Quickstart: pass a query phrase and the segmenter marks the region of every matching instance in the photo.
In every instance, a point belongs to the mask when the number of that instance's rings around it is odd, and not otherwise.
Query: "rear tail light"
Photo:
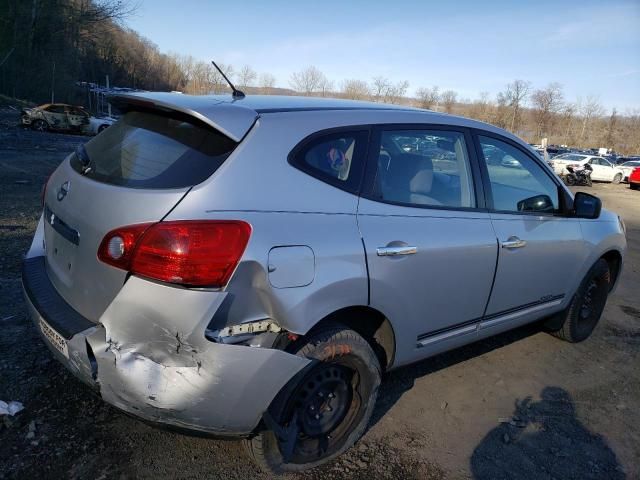
[[[223,287],[228,282],[243,254],[251,233],[250,225],[241,221],[172,221],[153,224],[142,224],[118,228],[108,233],[102,241],[98,251],[98,258],[109,265],[126,270],[134,274],[176,284],[198,287]]]

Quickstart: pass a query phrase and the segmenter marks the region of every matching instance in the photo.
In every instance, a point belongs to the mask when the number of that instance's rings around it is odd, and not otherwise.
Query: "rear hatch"
[[[187,193],[191,186],[200,183],[213,174],[239,144],[200,118],[165,108],[161,110],[146,107],[127,110],[121,120],[90,141],[66,159],[49,179],[45,194],[45,243],[48,275],[60,295],[76,310],[90,320],[96,322],[125,283],[127,272],[102,263],[97,257],[98,248],[106,233],[121,226],[161,221]]]

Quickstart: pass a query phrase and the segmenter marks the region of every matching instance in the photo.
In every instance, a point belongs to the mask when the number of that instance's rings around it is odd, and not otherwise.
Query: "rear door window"
[[[152,112],[134,112],[127,113],[115,124],[91,140],[72,157],[71,164],[74,169],[88,177],[104,183],[129,187],[152,189],[183,188],[201,183],[215,172],[236,147],[235,142],[214,129],[187,116],[175,116]]]
[[[426,130],[389,130],[381,132],[376,173],[373,186],[372,199],[395,204],[420,207],[475,208],[475,200],[470,163],[464,134],[459,131]]]

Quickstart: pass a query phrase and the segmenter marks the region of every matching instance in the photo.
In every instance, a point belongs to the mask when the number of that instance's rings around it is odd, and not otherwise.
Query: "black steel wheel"
[[[340,325],[334,324],[310,334],[294,353],[314,360],[310,368],[283,388],[270,407],[269,414],[275,423],[244,442],[245,448],[254,461],[264,470],[273,473],[298,472],[320,465],[336,457],[354,444],[365,432],[374,407],[380,382],[380,364],[371,346],[356,332]]]
[[[546,324],[552,334],[564,340],[574,343],[580,342],[588,338],[595,328],[605,307],[610,288],[611,276],[608,263],[603,259],[599,259],[587,273],[574,297],[566,310],[553,317]]]

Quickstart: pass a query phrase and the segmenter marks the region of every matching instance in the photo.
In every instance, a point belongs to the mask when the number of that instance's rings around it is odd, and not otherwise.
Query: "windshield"
[[[622,166],[640,166],[640,161],[629,161],[624,163],[623,162]]]
[[[200,183],[216,171],[237,145],[234,141],[208,126],[187,116],[174,115],[152,112],[136,112],[127,113],[117,122],[90,141],[71,157],[71,165],[77,171],[92,179],[105,183],[136,188],[162,189],[167,188],[182,188]]]

